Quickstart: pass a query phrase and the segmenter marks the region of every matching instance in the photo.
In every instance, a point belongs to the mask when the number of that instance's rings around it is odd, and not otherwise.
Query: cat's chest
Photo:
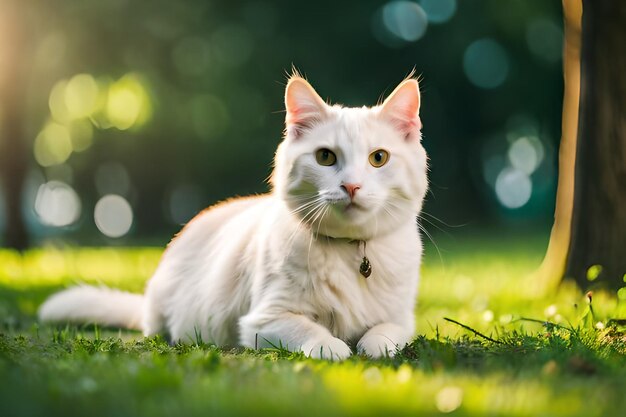
[[[300,302],[307,307],[318,322],[328,328],[336,336],[346,339],[358,337],[369,328],[376,324],[391,320],[398,311],[406,292],[402,285],[397,285],[396,281],[401,281],[405,272],[402,267],[403,261],[389,257],[386,250],[378,249],[373,245],[366,249],[363,244],[355,242],[347,242],[342,244],[313,246],[308,252],[305,263],[301,265],[303,291]],[[364,257],[367,257],[371,265],[371,274],[367,278],[359,271]]]

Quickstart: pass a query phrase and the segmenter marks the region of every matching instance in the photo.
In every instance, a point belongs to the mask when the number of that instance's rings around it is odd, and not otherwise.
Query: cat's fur
[[[342,359],[352,354],[348,343],[356,343],[357,350],[375,357],[393,353],[411,340],[415,330],[414,309],[417,293],[422,246],[416,222],[427,187],[427,158],[421,143],[419,111],[420,99],[418,81],[409,78],[402,82],[382,104],[372,108],[347,108],[327,105],[303,78],[295,74],[289,81],[286,90],[286,136],[276,152],[271,194],[234,199],[207,209],[190,222],[168,247],[143,296],[110,289],[80,286],[53,295],[40,309],[40,318],[45,321],[83,321],[140,329],[147,337],[163,331],[175,341],[194,342],[200,337],[203,341],[225,346],[241,345],[251,347],[280,346],[315,357]],[[333,150],[337,160],[334,166],[324,166],[316,162],[316,151],[322,148]],[[390,153],[389,161],[378,169],[368,161],[369,155],[379,148]],[[364,252],[363,241],[373,270],[367,280],[358,272]]]

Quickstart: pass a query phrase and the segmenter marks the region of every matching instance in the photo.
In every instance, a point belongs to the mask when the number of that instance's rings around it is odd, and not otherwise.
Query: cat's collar
[[[318,234],[317,237],[321,236],[325,237],[329,241],[345,241],[350,244],[357,244],[357,250],[362,250],[362,258],[361,262],[359,266],[359,272],[364,278],[368,278],[372,272],[372,266],[370,261],[366,253],[367,245],[367,241],[358,239],[342,238],[337,238]]]

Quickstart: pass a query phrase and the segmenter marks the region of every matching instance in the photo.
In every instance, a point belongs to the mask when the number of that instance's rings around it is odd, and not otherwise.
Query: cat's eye
[[[381,167],[387,163],[389,159],[389,154],[386,150],[378,149],[370,154],[369,157],[369,161],[371,165],[377,168]]]
[[[336,162],[336,156],[333,152],[328,149],[324,148],[323,148],[316,151],[316,160],[320,165],[327,166],[331,166],[335,164]]]

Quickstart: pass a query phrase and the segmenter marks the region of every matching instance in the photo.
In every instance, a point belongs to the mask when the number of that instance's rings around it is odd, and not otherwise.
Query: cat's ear
[[[307,129],[315,123],[321,120],[326,116],[328,106],[305,79],[298,76],[293,76],[289,81],[287,85],[285,95],[286,117],[286,126],[288,134],[297,138]]]
[[[420,101],[420,94],[418,81],[414,79],[407,79],[400,84],[387,98],[381,106],[380,115],[392,123],[396,128],[402,132],[406,139],[419,139],[422,125],[419,115]]]

